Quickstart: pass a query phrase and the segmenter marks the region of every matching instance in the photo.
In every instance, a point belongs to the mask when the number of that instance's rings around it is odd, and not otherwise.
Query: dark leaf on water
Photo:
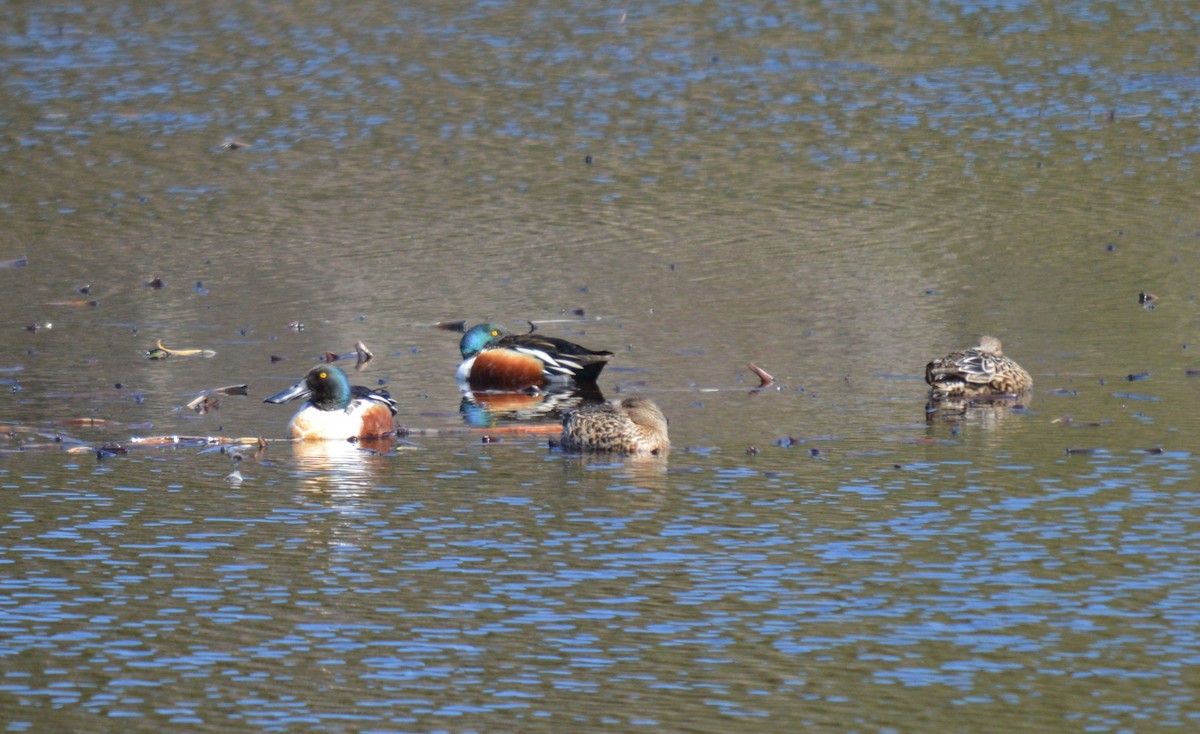
[[[1146,372],[1140,373],[1130,374],[1125,377],[1126,380],[1131,382],[1136,381],[1144,380],[1150,377],[1150,373]]]
[[[465,320],[459,320],[455,321],[440,321],[433,326],[438,329],[457,332],[465,332]]]
[[[119,444],[107,444],[97,449],[97,459],[99,460],[127,454],[129,450]]]
[[[216,394],[233,395],[248,395],[248,384],[241,384],[239,385],[231,385],[213,389],[209,392]]]

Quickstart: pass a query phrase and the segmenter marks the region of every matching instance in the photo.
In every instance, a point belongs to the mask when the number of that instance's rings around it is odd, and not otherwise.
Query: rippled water
[[[1180,731],[1197,724],[1197,658],[1196,325],[1197,10],[1178,3],[654,3],[636,8],[514,2],[353,5],[184,2],[169,5],[20,2],[0,17],[0,246],[0,424],[0,719],[5,731],[537,731]],[[618,353],[600,380],[605,397],[643,391],[670,416],[674,452],[651,460],[583,459],[548,450],[545,435],[464,402],[454,381],[458,335],[432,326],[458,318],[539,330]],[[390,389],[410,436],[379,447],[295,445],[282,439],[290,408],[261,403],[330,351],[347,354],[360,339],[377,355],[353,380]],[[1036,379],[1029,406],[927,416],[923,364],[992,332]],[[205,390],[245,382],[250,391],[201,416],[186,405]],[[217,355],[146,360],[157,342]],[[130,439],[179,435],[212,438],[155,446]],[[749,361],[779,378],[760,392]]]

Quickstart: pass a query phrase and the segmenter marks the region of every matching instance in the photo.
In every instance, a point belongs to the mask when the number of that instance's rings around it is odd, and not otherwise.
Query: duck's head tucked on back
[[[302,398],[307,401],[289,422],[288,433],[290,438],[351,440],[386,437],[394,432],[395,404],[386,391],[351,385],[344,371],[333,365],[318,365],[310,370],[300,382],[264,400],[266,402],[279,404]]]
[[[655,402],[645,397],[632,396],[626,398],[596,405],[585,406],[564,416],[559,447],[569,451],[608,452],[625,454],[660,455],[669,451],[668,420]]]
[[[463,335],[460,341],[460,352],[464,360],[475,356],[495,340],[506,335],[505,331],[498,326],[488,323],[481,323],[467,330]]]
[[[534,334],[510,334],[494,324],[475,325],[465,333],[460,341],[460,350],[463,360],[456,373],[462,386],[477,390],[520,390],[543,387],[552,383],[594,384],[604,366],[613,356],[612,352],[591,350],[566,340]]]
[[[1030,374],[1014,361],[1003,354],[1000,340],[992,336],[982,336],[978,346],[954,352],[946,356],[932,360],[926,367],[926,381],[931,387],[931,394],[934,398],[945,397],[980,397],[1023,394],[1031,390],[1033,382]]]

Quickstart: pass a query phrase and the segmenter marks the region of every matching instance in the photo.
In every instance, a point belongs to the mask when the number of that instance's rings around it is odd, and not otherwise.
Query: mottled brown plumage
[[[983,336],[978,346],[955,352],[932,361],[926,366],[926,381],[930,384],[932,397],[981,397],[1025,393],[1031,389],[1033,382],[1030,374],[1011,359],[1003,355],[1000,339],[990,336]]]
[[[564,416],[560,445],[563,449],[571,451],[606,452],[626,454],[664,454],[669,450],[668,421],[656,403],[645,397],[634,396],[581,408]]]

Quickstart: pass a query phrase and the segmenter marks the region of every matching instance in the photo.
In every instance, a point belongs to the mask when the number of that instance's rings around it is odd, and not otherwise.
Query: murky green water
[[[1196,439],[1198,283],[1196,10],[1184,3],[657,3],[631,8],[522,2],[370,4],[170,3],[16,3],[0,14],[0,262],[27,256],[25,267],[0,268],[0,492],[0,721],[5,731],[996,731],[1189,731],[1200,717]],[[666,460],[579,460],[463,407],[454,376],[458,335],[431,326],[454,319],[524,325],[618,353],[600,381],[606,396],[643,391],[665,407],[675,448]],[[389,388],[414,435],[378,453],[281,441],[291,408],[261,403],[330,350],[347,354],[360,339],[377,355],[354,380]],[[992,332],[1036,379],[1029,406],[927,420],[923,364]],[[140,446],[131,436],[266,437],[270,446]],[[204,390],[244,382],[251,392],[201,416],[185,406]],[[156,341],[217,356],[146,360]],[[777,385],[757,393],[749,361],[776,375]],[[129,452],[98,458],[96,448],[117,443]]]

